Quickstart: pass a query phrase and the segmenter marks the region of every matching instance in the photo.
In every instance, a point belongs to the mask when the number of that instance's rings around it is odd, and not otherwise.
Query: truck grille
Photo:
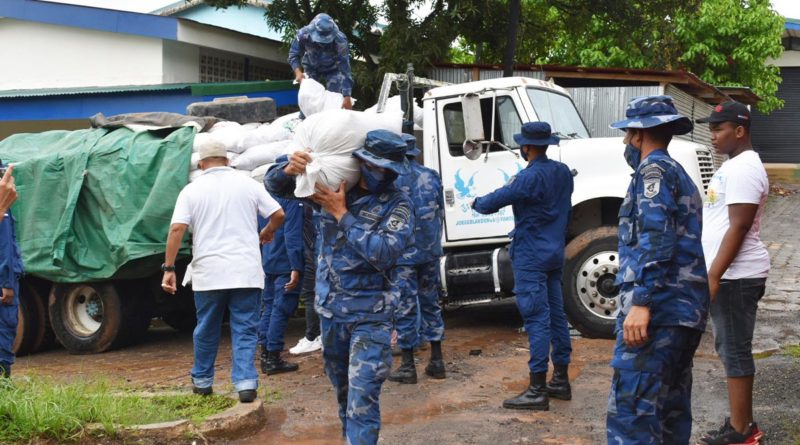
[[[711,153],[707,150],[697,150],[696,152],[700,174],[703,186],[704,192],[707,191],[708,185],[715,171],[713,159]]]

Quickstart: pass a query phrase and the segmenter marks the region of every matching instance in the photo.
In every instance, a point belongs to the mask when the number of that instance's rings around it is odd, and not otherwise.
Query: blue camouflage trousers
[[[547,272],[526,270],[514,270],[516,303],[522,317],[529,340],[530,358],[528,363],[530,372],[535,373],[543,373],[548,371],[548,356],[551,356],[554,364],[563,365],[569,364],[572,350],[568,324],[564,310],[561,286],[562,268]]]
[[[258,330],[258,343],[268,351],[283,351],[285,334],[289,318],[296,312],[299,301],[300,283],[293,289],[287,292],[284,287],[290,280],[290,273],[283,274],[265,274],[265,285],[261,295],[262,310]]]
[[[388,321],[364,321],[342,322],[325,317],[320,317],[323,348],[324,369],[335,389],[339,406],[339,415],[343,428],[343,435],[347,440],[347,445],[373,445],[377,443],[381,424],[379,399],[382,385],[390,373],[391,363],[391,334],[392,324]]]
[[[18,322],[19,288],[19,280],[13,281],[14,298],[11,304],[0,304],[0,378],[5,373],[10,373],[11,366],[15,361],[15,356],[13,350],[13,346],[15,341]]]
[[[444,337],[444,327],[439,300],[441,286],[439,264],[438,260],[415,266],[397,266],[399,286],[401,292],[401,296],[394,314],[398,346],[402,349],[412,349],[420,343],[420,335],[424,341],[441,341]]]
[[[667,444],[688,444],[692,424],[691,409],[692,367],[694,353],[698,346],[702,332],[690,328],[667,326],[650,326],[649,331],[650,341],[641,347],[628,347],[623,340],[622,323],[624,319],[619,317],[616,325],[617,339],[611,364],[614,371],[608,403],[607,422],[607,443],[616,445]]]

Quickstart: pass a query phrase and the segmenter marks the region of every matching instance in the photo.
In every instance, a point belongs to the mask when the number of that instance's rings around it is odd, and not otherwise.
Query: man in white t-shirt
[[[709,117],[696,122],[709,124],[714,148],[719,153],[730,157],[711,178],[704,203],[702,241],[707,265],[711,300],[711,314],[714,328],[715,348],[724,366],[727,379],[730,413],[718,431],[711,432],[699,440],[700,445],[757,444],[763,435],[753,420],[752,397],[755,369],[752,353],[752,340],[758,303],[765,291],[765,283],[770,267],[770,260],[767,250],[759,238],[761,222],[769,190],[767,174],[757,153],[753,150],[750,135],[750,113],[746,106],[733,100],[717,105]]]
[[[214,139],[199,148],[201,176],[182,190],[177,199],[167,241],[162,286],[165,291],[175,294],[177,285],[175,261],[185,230],[191,226],[193,259],[191,264],[197,323],[193,336],[194,346],[194,365],[191,372],[194,394],[208,395],[213,392],[214,367],[225,309],[229,309],[232,344],[232,381],[242,403],[252,402],[256,397],[258,382],[255,359],[261,290],[264,284],[260,244],[270,242],[285,218],[280,206],[259,183],[229,167],[224,146]],[[259,235],[256,215],[269,218],[269,222]]]

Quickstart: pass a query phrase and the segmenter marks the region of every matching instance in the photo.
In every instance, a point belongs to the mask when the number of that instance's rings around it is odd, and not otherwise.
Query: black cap
[[[722,103],[716,106],[712,112],[708,117],[696,120],[697,123],[711,123],[732,122],[749,128],[751,121],[751,117],[749,109],[744,104],[731,100]]]

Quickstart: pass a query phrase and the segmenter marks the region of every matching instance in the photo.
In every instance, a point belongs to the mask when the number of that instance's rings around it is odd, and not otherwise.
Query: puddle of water
[[[299,429],[295,434],[288,436],[283,433],[281,429],[287,418],[287,414],[284,409],[271,407],[265,407],[267,420],[263,429],[254,435],[235,443],[239,445],[278,445],[290,443],[296,445],[335,445],[344,444],[344,441],[340,438],[341,430],[341,425],[338,421],[334,424],[314,424],[307,428]]]

